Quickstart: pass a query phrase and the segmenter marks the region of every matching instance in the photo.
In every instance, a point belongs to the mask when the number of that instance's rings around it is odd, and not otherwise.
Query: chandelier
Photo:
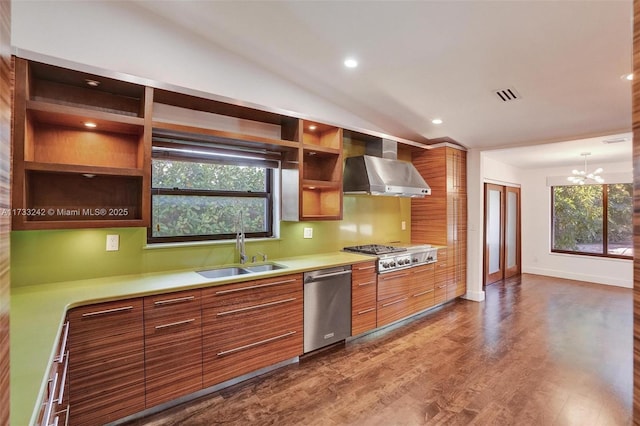
[[[598,168],[592,172],[588,172],[587,165],[587,156],[592,154],[589,152],[584,152],[580,155],[584,157],[584,169],[580,171],[576,169],[572,170],[572,175],[566,179],[574,184],[584,185],[589,183],[589,181],[600,184],[604,183],[604,179],[599,175],[603,172],[603,168]]]

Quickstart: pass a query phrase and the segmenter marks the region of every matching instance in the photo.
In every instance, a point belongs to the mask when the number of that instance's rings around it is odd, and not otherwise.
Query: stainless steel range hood
[[[367,145],[367,155],[346,158],[343,181],[343,194],[362,194],[409,197],[423,197],[431,194],[431,189],[413,165],[409,162],[397,160],[397,142],[384,139],[381,142]]]

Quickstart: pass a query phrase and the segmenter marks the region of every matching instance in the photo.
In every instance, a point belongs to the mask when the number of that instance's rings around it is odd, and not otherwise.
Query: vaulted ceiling
[[[136,3],[141,7],[230,51],[376,124],[390,134],[419,142],[448,137],[469,148],[511,147],[626,132],[631,129],[631,83],[620,77],[632,71],[632,1],[533,1],[511,2],[476,1],[460,2],[434,1],[287,1],[265,2],[226,1],[156,1]],[[504,102],[494,93],[498,89],[510,89],[520,97],[516,100]],[[343,67],[343,60],[350,56],[360,61],[358,68],[350,69]],[[443,124],[432,124],[434,118],[442,118]]]

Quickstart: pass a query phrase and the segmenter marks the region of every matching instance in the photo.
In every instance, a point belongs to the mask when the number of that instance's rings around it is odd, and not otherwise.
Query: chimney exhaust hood
[[[346,158],[343,181],[343,194],[361,194],[408,197],[423,197],[431,194],[431,189],[411,162],[397,160],[397,142],[383,138],[381,142],[367,144],[367,155]]]

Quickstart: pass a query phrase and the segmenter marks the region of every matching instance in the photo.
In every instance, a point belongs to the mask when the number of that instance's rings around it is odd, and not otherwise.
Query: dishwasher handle
[[[316,275],[307,277],[306,282],[311,282],[330,277],[344,275],[350,274],[353,272],[350,270],[343,270],[345,271],[334,272]]]

